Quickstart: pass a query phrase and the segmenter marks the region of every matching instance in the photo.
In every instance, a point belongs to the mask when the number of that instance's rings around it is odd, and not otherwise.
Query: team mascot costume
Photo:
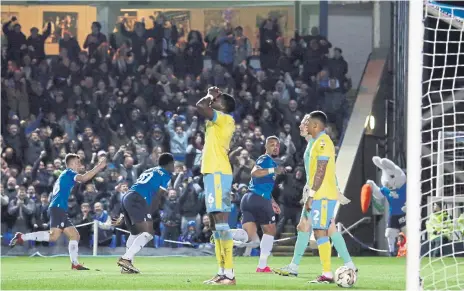
[[[396,256],[395,249],[395,242],[400,233],[406,233],[406,215],[403,207],[405,206],[406,198],[406,175],[403,170],[387,158],[381,158],[374,155],[373,160],[374,164],[382,171],[381,182],[382,186],[377,186],[375,182],[368,179],[361,192],[361,203],[362,211],[365,213],[369,207],[372,195],[377,199],[381,199],[385,197],[389,203],[389,215],[388,222],[385,234],[388,244],[390,256]]]

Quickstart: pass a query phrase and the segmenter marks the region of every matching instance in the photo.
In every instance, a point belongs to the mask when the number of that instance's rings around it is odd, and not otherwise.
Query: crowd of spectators
[[[66,32],[59,42],[59,56],[45,55],[44,43],[50,32],[50,25],[40,34],[38,28],[32,28],[28,37],[22,32],[20,21],[14,17],[2,25],[6,45],[2,46],[1,87],[1,181],[2,233],[25,232],[48,229],[48,213],[49,195],[57,178],[64,168],[63,159],[68,152],[80,155],[86,169],[92,168],[100,155],[109,158],[109,166],[89,183],[75,186],[68,202],[70,218],[75,225],[99,220],[99,244],[107,245],[114,232],[110,221],[121,214],[121,198],[143,170],[157,165],[159,153],[170,151],[176,158],[175,173],[168,194],[152,207],[157,231],[165,239],[202,243],[209,242],[211,232],[209,219],[205,214],[203,186],[199,171],[204,141],[205,122],[197,117],[194,106],[210,86],[216,86],[235,97],[238,105],[233,115],[236,122],[236,129],[230,148],[230,160],[233,166],[234,183],[232,196],[233,208],[230,220],[231,227],[236,227],[240,217],[239,206],[241,196],[246,192],[255,159],[263,153],[265,136],[278,135],[282,145],[278,163],[286,167],[288,172],[277,181],[274,196],[281,205],[282,212],[278,226],[281,233],[288,219],[296,224],[305,177],[300,158],[306,144],[299,134],[298,126],[304,114],[317,109],[325,111],[332,122],[328,130],[336,143],[343,128],[346,109],[345,93],[351,88],[347,65],[340,48],[332,48],[332,44],[313,27],[311,35],[301,36],[296,32],[291,40],[284,39],[277,21],[269,17],[260,25],[258,47],[254,48],[240,26],[233,27],[227,21],[220,30],[212,30],[205,35],[193,29],[185,36],[173,22],[161,15],[153,21],[153,28],[146,30],[144,22],[136,22],[133,31],[128,31],[123,20],[109,36],[102,34],[100,22],[92,23],[91,30],[82,46],[75,37]],[[92,227],[81,227],[82,246],[88,246],[92,231]],[[251,66],[252,62],[261,64],[258,68]]]

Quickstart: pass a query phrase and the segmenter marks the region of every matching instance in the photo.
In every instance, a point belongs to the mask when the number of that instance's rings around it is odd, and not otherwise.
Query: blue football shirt
[[[272,191],[274,187],[276,177],[275,172],[262,177],[252,177],[248,187],[251,192],[255,194],[263,197],[269,200],[272,198]],[[256,162],[256,167],[259,169],[268,169],[277,167],[276,162],[267,154],[266,154],[259,157]]]
[[[389,211],[390,215],[402,215],[406,214],[400,209],[405,205],[406,201],[406,184],[405,184],[400,188],[395,190],[391,190],[385,187],[380,188],[381,193],[385,196],[389,203]],[[391,194],[395,191],[398,196],[398,198],[394,198]]]
[[[167,171],[161,167],[155,167],[146,170],[140,175],[135,183],[131,186],[130,190],[139,193],[146,201],[148,205],[151,205],[152,197],[154,195],[161,189],[166,190],[171,178],[171,174]]]
[[[75,178],[77,174],[76,172],[70,169],[65,169],[60,175],[54,185],[53,188],[51,201],[49,207],[57,207],[62,209],[66,211],[68,208],[68,199],[75,184]]]

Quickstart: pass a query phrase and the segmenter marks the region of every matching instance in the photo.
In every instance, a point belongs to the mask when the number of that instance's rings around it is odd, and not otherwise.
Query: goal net
[[[424,290],[464,290],[464,100],[464,51],[463,26],[464,8],[455,3],[447,4],[433,2],[411,1],[409,9],[408,88],[408,134],[407,138],[408,150],[408,190],[407,213],[408,233],[407,290],[419,290],[419,274]]]

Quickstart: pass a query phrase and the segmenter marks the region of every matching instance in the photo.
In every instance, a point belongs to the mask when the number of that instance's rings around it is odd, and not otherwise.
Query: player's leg
[[[333,275],[331,269],[331,246],[328,234],[328,229],[332,219],[334,205],[336,205],[336,201],[327,200],[326,198],[321,200],[314,200],[312,204],[311,217],[313,225],[314,233],[316,240],[318,248],[320,260],[322,265],[322,275],[317,277],[316,279],[309,283],[333,283]]]
[[[301,213],[300,220],[297,226],[297,240],[295,244],[294,252],[292,260],[290,264],[281,268],[277,269],[273,269],[274,273],[284,276],[298,276],[298,271],[299,265],[308,245],[310,239],[312,228],[310,217],[310,214],[303,208]]]
[[[268,266],[268,258],[270,255],[272,251],[274,240],[274,238],[276,234],[276,226],[274,222],[273,224],[260,225],[263,231],[263,234],[260,245],[260,251],[261,249],[260,256],[257,271],[266,273],[270,273],[272,272],[270,268]]]
[[[344,265],[356,271],[358,271],[357,270],[354,264],[347,248],[346,243],[342,235],[337,229],[334,218],[332,221],[329,227],[328,233],[331,240],[337,252],[344,262]]]
[[[216,222],[213,214],[217,211],[216,203],[217,199],[215,191],[214,174],[205,174],[203,178],[206,196],[205,198],[206,210],[209,216],[211,224],[211,228],[213,233],[214,242],[216,259],[218,264],[218,271],[216,275],[212,278],[203,282],[205,284],[209,284],[218,280],[224,275],[224,264],[223,253],[221,245],[220,234],[216,227]],[[222,196],[222,194],[217,194]]]
[[[224,275],[214,282],[210,281],[210,284],[231,285],[235,285],[235,277],[233,267],[233,241],[228,222],[229,214],[231,210],[231,200],[230,193],[232,186],[233,177],[230,175],[219,173],[205,175],[205,193],[209,193],[205,200],[206,204],[207,212],[212,214],[215,225],[215,231],[216,235],[219,239],[215,239],[216,243],[215,247],[217,259],[222,258],[222,264],[219,263],[220,267],[222,266],[224,270]],[[217,254],[219,250],[222,255],[219,258]],[[219,246],[217,246],[217,241],[219,241]]]
[[[395,228],[387,227],[385,231],[385,236],[387,240],[388,245],[389,253],[390,256],[395,257],[396,255],[395,250],[395,246],[396,240],[400,232],[400,230]]]
[[[126,194],[122,202],[124,214],[124,218],[127,226],[131,229],[131,233],[134,237],[131,239],[132,243],[123,256],[118,260],[117,264],[121,267],[128,269],[136,273],[140,273],[138,269],[134,267],[132,261],[134,257],[147,243],[153,239],[154,230],[153,229],[153,222],[150,213],[150,209],[142,196],[137,193],[134,192]]]
[[[53,242],[57,240],[60,236],[65,225],[66,220],[67,216],[64,210],[56,208],[50,208],[50,223],[51,227],[50,231],[42,231],[23,234],[24,233],[16,233],[12,240],[10,241],[9,246],[13,247],[17,244],[23,244],[24,241],[40,241]]]
[[[72,269],[79,270],[89,270],[89,269],[81,265],[78,260],[78,245],[80,238],[79,232],[77,230],[71,223],[69,220],[69,225],[64,228],[63,232],[67,237],[69,241],[68,244],[68,249],[70,258],[72,265]]]
[[[257,230],[257,221],[254,213],[256,213],[255,206],[253,203],[253,199],[255,195],[251,193],[246,193],[242,198],[240,205],[240,210],[242,214],[242,220],[241,218],[242,227],[247,233],[248,236],[247,247],[252,248],[258,247],[260,242]]]

